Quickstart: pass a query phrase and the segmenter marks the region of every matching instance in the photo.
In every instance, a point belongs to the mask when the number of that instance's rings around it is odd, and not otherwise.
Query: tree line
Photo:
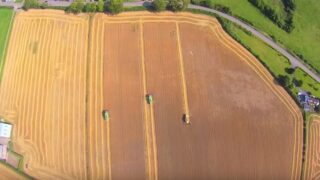
[[[277,26],[289,33],[294,29],[293,17],[294,11],[296,7],[294,1],[292,0],[282,0],[282,2],[285,8],[284,9],[285,13],[286,11],[286,15],[285,19],[281,19],[275,10],[271,7],[267,5],[264,1],[265,0],[248,0],[249,2],[255,6],[272,21],[277,24]]]
[[[70,5],[70,6],[64,9],[68,13],[72,13],[77,14],[83,12],[91,13],[100,12],[108,12],[112,14],[117,14],[123,11],[124,9],[123,4],[123,0],[111,0],[107,2],[103,0],[99,0],[96,2],[91,2],[87,3],[83,0],[74,0]],[[150,10],[152,10],[158,12],[166,10],[170,10],[175,12],[185,10],[188,6],[190,2],[190,0],[154,0],[151,5]],[[26,10],[31,9],[48,8],[48,7],[47,3],[41,3],[40,4],[38,0],[25,0],[23,8]]]

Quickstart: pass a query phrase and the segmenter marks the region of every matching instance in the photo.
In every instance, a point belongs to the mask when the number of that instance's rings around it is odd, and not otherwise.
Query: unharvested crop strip
[[[89,77],[89,84],[87,94],[88,97],[87,102],[88,100],[87,106],[89,110],[89,114],[91,114],[87,117],[87,125],[89,128],[88,132],[87,130],[88,139],[86,145],[88,149],[88,154],[87,158],[90,160],[88,160],[87,169],[88,179],[94,179],[93,164],[93,156],[92,139],[94,139],[93,134],[93,127],[94,123],[91,123],[91,120],[95,118],[95,110],[94,106],[93,106],[95,102],[92,94],[93,94],[96,88],[94,84],[94,74],[96,71],[94,67],[96,59],[94,56],[95,52],[94,51],[96,47],[94,46],[94,42],[97,40],[96,35],[97,37],[97,33],[91,33],[91,38],[90,44],[89,47],[90,51],[88,52],[88,56],[90,56],[90,60],[88,62],[89,65],[87,69],[87,73]],[[91,27],[91,32],[96,29],[96,23],[94,20]],[[89,97],[88,93],[89,94],[91,95]]]
[[[148,111],[148,106],[146,102],[144,100],[143,102],[144,107],[143,109],[144,111],[145,127],[146,149],[146,173],[146,174],[149,180],[153,179],[155,178],[151,176],[153,175],[152,168],[151,157],[152,157],[151,153],[152,149],[151,151],[150,129],[150,125]],[[144,49],[144,42],[143,38],[144,36],[143,27],[143,23],[140,21],[139,25],[140,35],[141,56],[141,61],[142,79],[143,91],[143,95],[146,95],[147,93],[147,88],[146,71],[146,67]]]
[[[176,27],[177,45],[178,46],[179,58],[180,71],[181,77],[182,89],[182,93],[183,97],[182,97],[184,101],[184,113],[188,116],[190,115],[189,108],[188,99],[187,88],[185,74],[184,62],[183,57],[180,38],[180,33],[179,26],[178,22],[175,23]]]
[[[101,97],[99,97],[99,91],[102,89],[99,89],[99,78],[101,78],[100,74],[98,70],[100,66],[99,65],[99,60],[100,62],[98,50],[99,46],[99,40],[97,40],[96,43],[96,48],[97,50],[95,51],[96,55],[96,57],[95,57],[97,61],[96,66],[96,71],[95,75],[96,85],[97,89],[96,87],[95,97],[96,101],[95,106],[97,107],[94,109],[99,110],[100,110],[100,104],[98,103]],[[99,161],[101,161],[101,159],[96,159],[95,163],[96,167],[96,173],[99,178],[100,176],[100,169],[102,168],[99,168]],[[98,142],[99,136],[100,130],[101,132],[101,127],[97,126],[96,125],[95,134],[95,141]],[[100,143],[96,143],[95,149],[95,153],[96,157],[100,152],[99,153],[100,148],[96,146]],[[99,31],[101,30],[100,25],[100,21],[98,21],[97,24],[97,33],[99,36]],[[96,117],[95,120],[95,124],[98,125],[100,120],[102,120],[98,117]]]
[[[89,48],[88,43],[90,43],[90,31],[89,27],[87,23],[85,23],[81,26],[86,29],[83,32],[83,37],[85,37],[85,41],[83,42],[89,42],[87,43],[82,43],[84,46],[85,51],[83,57],[86,57],[84,61],[86,62],[80,63],[80,73],[79,82],[78,86],[81,87],[81,81],[83,77],[84,79],[85,84],[83,84],[81,89],[85,90],[81,92],[79,87],[79,96],[84,102],[85,103],[81,103],[79,100],[80,108],[85,110],[84,111],[82,115],[81,113],[80,119],[83,117],[85,120],[81,127],[79,125],[79,129],[83,128],[84,135],[83,140],[85,141],[81,147],[84,151],[83,156],[83,160],[84,164],[80,164],[83,162],[79,161],[80,167],[84,167],[83,172],[84,170],[84,177],[82,177],[82,179],[86,179],[88,178],[87,173],[87,167],[86,167],[88,163],[87,158],[87,149],[88,151],[87,144],[87,137],[88,139],[86,120],[87,122],[87,110],[86,105],[87,97],[87,85],[88,81],[87,76],[87,71],[89,59],[88,52],[89,52]],[[81,144],[81,139],[79,139],[79,144]],[[91,20],[90,18],[89,21]]]
[[[107,141],[107,151],[108,149],[107,158],[107,164],[105,160],[106,159],[102,158],[102,162],[103,167],[102,172],[102,176],[103,178],[107,177],[106,172],[106,168],[108,171],[108,176],[109,180],[113,179],[112,178],[111,171],[111,159],[110,134],[110,122],[109,122],[106,124],[107,128],[107,137],[106,135]],[[99,59],[100,67],[104,67],[104,53],[103,55],[104,49],[104,32],[105,30],[103,21],[98,21],[101,22],[100,27],[101,33],[97,33],[101,35],[99,43],[99,47],[96,49],[99,51],[98,56],[99,54]],[[100,70],[100,96],[100,108],[98,109],[103,109],[104,107],[103,85],[104,69]],[[104,132],[103,124],[105,123],[102,118],[102,116],[99,117],[100,121],[100,125],[101,129],[100,131],[101,135],[101,152],[102,156],[103,158],[104,157],[105,153],[103,153],[103,148],[105,147]]]

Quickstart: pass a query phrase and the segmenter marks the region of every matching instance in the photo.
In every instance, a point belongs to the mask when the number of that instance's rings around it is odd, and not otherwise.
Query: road
[[[264,34],[260,32],[250,25],[228,14],[212,9],[200,6],[189,4],[188,8],[192,9],[201,10],[213,13],[231,21],[236,24],[249,31],[254,35],[276,50],[284,56],[291,62],[291,66],[295,68],[295,67],[299,67],[312,77],[318,82],[320,82],[320,75],[315,72],[306,66],[301,59],[293,55],[287,50],[279,45],[274,41],[270,38]],[[150,6],[150,2],[140,1],[136,2],[125,2],[124,5],[125,7],[146,6]],[[47,5],[54,6],[68,6],[70,2],[66,2],[54,1],[49,0]],[[16,8],[21,6],[21,4],[17,4],[9,2],[10,3],[4,3],[0,1],[0,6],[11,6]]]
[[[2,2],[2,0],[0,0],[0,7],[13,7],[15,11],[16,10],[19,9],[24,5],[22,3],[8,2]]]

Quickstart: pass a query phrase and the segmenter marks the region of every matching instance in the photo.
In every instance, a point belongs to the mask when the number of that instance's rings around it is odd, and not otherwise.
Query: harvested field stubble
[[[309,124],[308,141],[307,151],[305,164],[304,179],[306,180],[313,179],[315,180],[320,178],[320,128],[320,116],[313,115],[310,120]]]
[[[12,140],[15,150],[24,156],[25,172],[30,175],[39,179],[86,179],[85,128],[86,62],[88,28],[88,16],[67,16],[61,11],[47,11],[31,11],[18,13],[14,21],[12,34],[9,45],[0,95],[0,113],[14,125],[14,130]]]
[[[181,13],[177,14],[163,13],[157,15],[146,13],[127,13],[112,17],[104,15],[95,15],[93,26],[99,26],[91,42],[100,45],[92,47],[97,58],[92,58],[91,73],[98,72],[89,78],[96,87],[90,87],[94,93],[89,95],[90,104],[97,104],[89,110],[93,116],[103,108],[109,108],[110,112],[115,111],[114,117],[108,125],[110,131],[121,131],[122,127],[115,125],[119,122],[129,121],[122,118],[118,114],[130,112],[130,107],[126,105],[119,106],[105,105],[115,98],[126,104],[133,102],[124,100],[131,96],[153,94],[154,102],[149,105],[144,105],[145,118],[145,167],[148,177],[163,179],[204,178],[239,178],[256,179],[273,178],[299,179],[301,166],[302,134],[302,117],[299,109],[283,89],[274,83],[273,78],[255,58],[243,48],[224,33],[217,21],[203,16]],[[131,85],[131,91],[126,90],[129,94],[124,94],[122,88],[116,88],[114,93],[110,94],[112,87],[118,87],[127,76],[114,61],[130,63],[132,68],[129,73],[138,68],[130,61],[138,56],[142,58],[142,88],[135,88]],[[127,26],[135,27],[134,23],[141,23],[140,46],[135,40],[131,40],[133,44],[125,45],[126,41],[121,34]],[[108,143],[112,150],[105,149],[98,151],[109,155],[109,172],[114,172],[113,168],[119,161],[113,159],[113,146],[126,146],[130,144],[125,140],[114,142],[111,135]],[[142,48],[142,54],[135,53],[130,58],[125,55],[119,56],[111,55],[116,52],[121,54],[119,47],[131,49]],[[101,42],[104,29],[109,29],[114,25],[114,34],[119,41],[114,46],[110,46],[108,41],[114,41],[115,37],[103,38],[105,42]],[[191,126],[185,126],[182,121],[182,116],[185,112],[190,108]],[[136,130],[141,122],[137,121],[130,133],[136,134]],[[95,169],[99,163],[95,158],[90,158]],[[128,84],[138,83],[137,75],[133,75],[135,82],[127,81]],[[104,71],[111,70],[108,74],[102,73],[101,64],[104,64]],[[104,103],[96,103],[94,99],[104,99]],[[123,97],[112,97],[115,93]],[[131,165],[138,165],[141,161],[137,161]],[[116,77],[119,81],[109,80]],[[102,59],[101,51],[105,52]],[[131,154],[132,148],[127,153]]]
[[[88,17],[84,15],[77,16],[63,15],[58,11],[31,11],[18,14],[14,24],[3,80],[0,91],[0,114],[14,124],[13,141],[16,150],[25,157],[25,162],[28,166],[25,171],[36,178],[43,179],[205,179],[213,178],[246,179],[299,179],[302,143],[302,118],[298,108],[282,88],[276,85],[272,77],[254,57],[224,33],[217,20],[210,17],[185,13],[165,13],[153,14],[145,12],[135,13],[125,13],[115,16],[97,14],[93,16],[88,40]],[[182,114],[191,114],[191,124],[187,125],[182,122]],[[110,111],[110,121],[103,121],[102,110]],[[152,94],[154,101],[147,104],[146,94]]]

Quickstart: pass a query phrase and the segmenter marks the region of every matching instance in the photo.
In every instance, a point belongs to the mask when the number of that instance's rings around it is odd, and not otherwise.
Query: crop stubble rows
[[[320,117],[318,116],[312,116],[310,122],[309,126],[308,139],[308,143],[306,159],[305,164],[304,179],[319,179],[320,177],[320,150],[319,152],[320,146],[319,142],[320,132]]]
[[[182,24],[184,23],[202,25],[207,25],[209,21],[202,21],[189,18],[188,21],[183,17],[179,17],[174,21],[165,19],[168,17],[154,16],[142,14],[144,16],[130,17],[121,16],[115,17],[104,17],[106,24],[133,24],[137,22],[143,23],[143,53],[142,59],[144,59],[146,68],[146,89],[144,93],[149,93],[154,94],[155,99],[154,108],[154,115],[156,127],[155,132],[162,132],[154,135],[148,133],[148,129],[152,129],[152,125],[146,127],[146,159],[151,159],[160,162],[151,168],[151,171],[159,170],[158,177],[171,177],[176,174],[181,177],[191,172],[195,168],[191,164],[190,171],[185,169],[188,163],[183,163],[183,159],[187,159],[188,155],[181,152],[176,152],[176,156],[182,154],[179,162],[173,156],[169,156],[171,161],[163,163],[165,158],[158,155],[165,151],[158,150],[161,148],[175,147],[174,143],[176,143],[184,137],[181,138],[168,146],[168,139],[172,139],[180,134],[175,132],[179,127],[184,104],[180,86],[181,78],[177,73],[183,68],[173,64],[178,62],[178,58],[173,56],[178,56],[177,46],[170,46],[171,42],[177,41],[175,38],[171,39],[160,34],[166,34],[172,37],[176,32],[175,27],[168,31],[166,30],[167,26],[174,26],[177,21]],[[218,31],[216,35],[223,45],[231,49],[238,56],[252,68],[254,73],[260,76],[258,80],[265,82],[264,88],[272,92],[273,100],[276,100],[279,106],[284,106],[279,108],[279,112],[283,112],[287,115],[281,117],[280,113],[272,117],[284,118],[282,125],[275,131],[279,133],[280,127],[286,129],[286,132],[280,133],[282,140],[288,140],[285,152],[280,154],[291,154],[285,157],[285,168],[278,168],[277,174],[273,174],[270,176],[291,176],[292,179],[297,179],[299,178],[302,137],[301,124],[301,115],[299,111],[285,91],[275,85],[272,77],[251,55],[238,45],[233,45],[234,41],[227,39],[227,35],[222,32],[221,27],[215,28],[216,23],[212,23],[210,27],[213,27],[213,31]],[[154,151],[159,153],[155,154],[156,158],[150,153],[154,150],[154,146],[147,141],[150,136],[157,140],[156,151]],[[273,160],[277,160],[278,156],[276,155],[277,147],[272,146],[274,154],[271,153],[269,159]],[[167,134],[166,128],[170,128],[170,123],[176,123],[173,127],[171,136]],[[111,154],[109,163],[112,173],[113,162]],[[109,59],[99,59],[100,63],[106,63]],[[146,168],[150,170],[151,163],[146,162]],[[174,161],[184,166],[174,166]],[[291,133],[288,139],[285,138],[287,132]],[[112,121],[123,121],[124,120],[116,118]],[[128,109],[123,108],[122,113],[126,113]],[[281,141],[277,141],[276,145],[281,145]],[[170,116],[170,111],[177,115]],[[161,136],[166,136],[161,143]],[[262,173],[264,172],[263,165],[260,169]],[[110,124],[112,131],[117,129],[112,128],[112,122]],[[114,73],[116,68],[112,69],[108,68]],[[188,137],[188,131],[183,134]],[[270,171],[275,171],[269,165]],[[172,169],[171,175],[167,170]],[[166,45],[162,44],[165,38]],[[147,36],[148,32],[151,34],[149,38]],[[125,100],[128,96],[124,95],[123,97]],[[163,121],[168,124],[160,124]],[[287,126],[283,126],[287,123],[291,123]],[[189,148],[177,148],[180,150]],[[258,113],[255,118],[260,117]],[[112,86],[111,83],[105,86]],[[270,136],[271,140],[275,137]],[[104,88],[100,91],[106,91]],[[111,78],[105,76],[103,78]],[[192,175],[200,175],[196,173]],[[113,112],[111,107],[110,112]],[[193,33],[198,35],[200,33]],[[264,144],[267,146],[271,144]],[[171,150],[176,148],[169,148]],[[195,159],[198,157],[191,157]],[[262,176],[267,174],[260,174]],[[187,44],[186,42],[181,45]],[[108,69],[104,69],[106,72]],[[241,168],[241,164],[238,166]]]
[[[261,80],[267,84],[260,86],[273,92],[268,94],[281,106],[279,112],[285,112],[287,116],[272,116],[287,119],[286,123],[295,123],[285,126],[274,121],[271,129],[277,125],[287,129],[286,133],[292,134],[284,149],[295,149],[284,152],[290,155],[292,160],[285,159],[293,168],[286,166],[284,174],[274,174],[274,176],[285,175],[295,179],[299,178],[301,146],[301,115],[289,96],[280,88],[275,86],[269,73],[245,50],[226,35],[216,20],[203,16],[180,13],[176,15],[168,13],[157,15],[146,13],[126,14],[114,17],[98,14],[92,19],[90,40],[88,38],[88,20],[84,17],[66,16],[50,10],[40,17],[36,10],[16,17],[9,47],[8,57],[0,93],[0,97],[3,101],[0,105],[0,113],[16,125],[13,138],[16,150],[24,155],[29,166],[25,171],[36,178],[54,178],[105,179],[129,177],[140,179],[145,176],[151,179],[175,177],[203,177],[207,175],[218,176],[226,172],[230,165],[217,163],[214,157],[225,151],[221,138],[226,132],[220,132],[217,126],[227,128],[218,117],[221,108],[216,100],[203,85],[218,82],[206,67],[214,66],[210,60],[223,65],[237,64],[239,57],[243,60],[238,68],[249,65],[251,69],[246,71],[247,75],[260,76],[254,80],[259,84]],[[249,173],[242,176],[260,178],[258,176],[241,166],[242,157],[241,153],[245,153],[249,142],[240,141],[246,145],[234,143],[245,151],[234,152],[237,169],[231,169],[236,174],[242,167]],[[201,34],[219,45],[214,45],[202,38],[209,47],[216,51],[213,55],[209,48],[199,49],[196,45],[203,46],[198,39],[190,40],[190,29],[194,29],[192,39]],[[181,117],[189,108],[193,124],[189,127],[182,125]],[[110,110],[111,122],[103,122],[101,113],[104,108]],[[156,99],[154,105],[146,105],[145,93],[152,93]],[[233,117],[224,118],[237,127],[234,131],[249,127],[241,127]],[[214,159],[201,160],[207,151],[218,153],[209,155]],[[199,133],[208,134],[204,139],[211,138],[211,142],[206,141],[202,142]],[[276,150],[268,157],[272,160],[279,157]],[[237,111],[231,102],[226,109]],[[219,62],[224,56],[234,61]],[[88,65],[88,74],[86,74],[87,62],[87,53],[89,54]],[[216,95],[224,89],[215,88]],[[257,165],[256,159],[251,159],[252,165]],[[235,88],[234,94],[242,91]],[[257,121],[258,114],[251,119]],[[201,68],[208,74],[201,74]],[[226,73],[227,80],[233,80]],[[266,154],[253,154],[258,157]],[[254,124],[258,127],[264,127],[260,124]],[[258,139],[251,139],[255,144]],[[239,87],[247,87],[240,83]],[[240,71],[234,66],[234,71]],[[263,135],[270,137],[273,141],[273,136]],[[86,108],[88,112],[85,118]],[[223,95],[217,97],[227,97]]]
[[[83,120],[85,115],[85,98],[86,80],[85,82],[87,36],[88,32],[88,22],[86,17],[71,18],[67,19],[64,14],[48,11],[44,17],[40,11],[32,11],[27,13],[21,13],[16,16],[13,27],[12,37],[9,44],[7,63],[1,87],[1,97],[2,101],[0,109],[2,115],[14,124],[13,142],[15,150],[25,156],[26,167],[25,171],[32,176],[44,179],[62,178],[67,179],[85,179],[85,145],[83,141],[85,125]]]

